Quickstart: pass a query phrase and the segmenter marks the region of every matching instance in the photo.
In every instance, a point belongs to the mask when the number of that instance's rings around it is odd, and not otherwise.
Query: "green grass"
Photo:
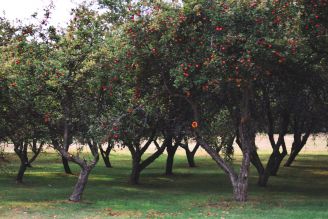
[[[249,196],[249,202],[242,204],[231,201],[232,190],[228,179],[209,157],[196,157],[198,168],[188,168],[184,156],[176,156],[174,169],[175,175],[171,177],[164,176],[165,154],[142,173],[140,185],[132,186],[128,184],[128,178],[130,171],[130,158],[126,155],[113,155],[112,160],[114,168],[106,169],[101,161],[91,174],[82,203],[71,203],[66,201],[72,190],[77,176],[69,176],[64,174],[58,155],[48,153],[42,155],[26,173],[24,185],[18,185],[13,182],[18,166],[13,155],[10,162],[7,166],[9,173],[0,173],[0,218],[105,218],[110,217],[131,218],[202,218],[206,217],[219,218],[307,218],[328,218],[328,155],[301,155],[291,168],[281,168],[279,176],[270,178],[268,188],[260,188],[256,186],[257,177],[255,169],[251,169]],[[74,172],[78,173],[78,166],[71,165]]]

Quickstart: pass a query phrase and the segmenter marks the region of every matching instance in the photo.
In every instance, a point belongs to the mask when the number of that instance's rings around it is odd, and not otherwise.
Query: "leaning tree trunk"
[[[310,135],[310,131],[307,131],[303,137],[300,136],[302,135],[296,136],[294,134],[294,142],[293,142],[291,151],[290,155],[288,159],[284,165],[286,167],[290,167],[301,150],[302,150],[306,143]]]
[[[168,141],[167,139],[167,149],[166,147],[167,153],[166,170],[165,174],[168,175],[173,175],[173,169],[174,157],[178,146],[179,145],[175,144],[173,146],[172,139],[171,137]]]
[[[73,192],[69,198],[69,201],[78,202],[82,199],[82,195],[87,183],[90,172],[94,168],[86,165],[84,165],[81,169],[78,180],[74,188]]]
[[[251,161],[252,165],[256,167],[259,176],[258,181],[258,185],[262,187],[262,186],[266,186],[269,178],[269,174],[267,174],[263,165],[256,150],[253,150],[251,154]]]
[[[228,175],[232,185],[233,189],[233,196],[236,201],[242,200],[246,200],[245,199],[240,197],[247,197],[247,193],[245,192],[245,188],[247,188],[247,186],[241,186],[246,184],[242,182],[238,182],[238,176],[234,170],[232,166],[231,166],[218,154],[216,150],[215,150],[209,145],[200,137],[198,133],[197,134],[197,141],[200,145],[212,158],[217,164],[220,168],[222,168],[227,175]]]
[[[112,164],[111,164],[109,156],[110,156],[111,151],[113,147],[113,146],[109,140],[108,143],[108,144],[106,149],[104,150],[101,144],[100,147],[99,145],[101,154],[102,157],[106,167],[108,168],[112,168]]]
[[[286,167],[290,167],[291,165],[295,160],[295,159],[301,150],[301,148],[296,149],[292,150],[289,157],[288,158],[288,159],[284,165]]]
[[[270,176],[276,176],[278,171],[280,167],[280,165],[284,157],[286,156],[287,152],[283,141],[283,152],[279,152],[278,150],[280,146],[278,144],[278,148],[274,148],[274,150],[270,156],[268,162],[264,171],[259,172],[259,178],[258,185],[262,187],[268,186],[267,185]]]
[[[96,165],[99,160],[98,145],[95,141],[88,140],[89,147],[91,151],[93,157],[92,161],[88,163],[85,159],[81,159],[79,156],[75,156],[67,152],[65,145],[65,137],[64,140],[64,145],[59,144],[59,142],[55,137],[51,137],[53,138],[51,139],[55,149],[68,161],[74,162],[74,163],[79,165],[81,169],[79,177],[76,184],[75,185],[73,192],[69,198],[69,201],[77,202],[81,201],[83,192],[87,183],[89,174]],[[66,124],[65,126],[65,132],[64,137],[67,136],[66,133],[68,131],[67,126]]]
[[[110,161],[109,156],[104,156],[106,155],[102,154],[102,157],[105,164],[105,167],[110,168],[112,168],[112,165]]]
[[[73,192],[69,198],[69,201],[77,202],[81,201],[84,190],[88,181],[89,174],[90,174],[92,170],[96,165],[99,160],[98,148],[98,144],[94,141],[88,140],[89,147],[94,158],[90,163],[89,165],[86,160],[74,156],[66,152],[66,150],[61,149],[57,147],[62,155],[68,160],[72,161],[77,164],[81,167],[81,169],[77,183],[75,185]]]
[[[65,157],[62,156],[62,162],[64,169],[65,173],[68,174],[73,174],[70,168],[68,161]]]

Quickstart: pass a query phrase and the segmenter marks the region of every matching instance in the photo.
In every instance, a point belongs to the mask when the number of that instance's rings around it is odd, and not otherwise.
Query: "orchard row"
[[[140,173],[166,150],[168,155],[165,174],[172,174],[174,155],[179,146],[185,149],[190,166],[194,166],[194,156],[198,148],[202,147],[224,171],[232,183],[234,200],[247,201],[249,166],[254,164],[259,174],[258,186],[266,186],[270,177],[277,175],[280,166],[287,153],[285,138],[286,134],[294,134],[292,149],[285,166],[290,166],[311,135],[327,131],[327,116],[328,25],[327,0],[313,0],[223,1],[189,0],[178,2],[159,1],[98,1],[108,12],[100,13],[87,5],[82,5],[72,11],[72,19],[66,29],[62,30],[50,26],[51,8],[47,9],[39,24],[14,25],[1,17],[0,55],[0,141],[12,143],[21,164],[16,180],[21,183],[25,171],[37,157],[44,145],[52,145],[61,155],[66,173],[71,173],[68,162],[76,163],[82,168],[70,201],[80,201],[90,173],[97,163],[101,154],[107,167],[111,166],[109,156],[113,147],[125,147],[130,150],[133,162],[130,182],[135,184],[139,183]],[[256,133],[266,133],[273,150],[266,165],[261,162],[255,143]],[[234,140],[240,148],[243,156],[240,170],[235,170],[231,164],[234,148]],[[84,158],[82,153],[68,151],[74,142],[90,149],[91,160]],[[152,144],[156,150],[146,158],[142,157]],[[189,148],[191,141],[196,144],[194,149]],[[28,157],[30,149],[35,156]]]

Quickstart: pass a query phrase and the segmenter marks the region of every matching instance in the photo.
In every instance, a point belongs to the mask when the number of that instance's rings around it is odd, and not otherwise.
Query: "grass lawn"
[[[165,154],[142,173],[140,180],[141,184],[137,186],[128,185],[128,178],[130,171],[130,157],[126,155],[113,154],[112,161],[114,168],[106,169],[101,161],[91,174],[82,203],[71,203],[66,201],[71,192],[77,177],[63,174],[63,169],[57,154],[44,154],[33,164],[33,168],[27,170],[25,177],[25,184],[16,186],[14,179],[18,166],[14,156],[7,166],[9,173],[0,173],[0,218],[105,218],[110,217],[131,218],[202,218],[206,217],[219,218],[289,218],[328,218],[328,154],[321,155],[302,154],[290,169],[282,167],[277,177],[270,177],[268,188],[260,188],[256,186],[257,176],[255,169],[251,169],[249,196],[249,202],[242,204],[231,201],[232,189],[227,177],[209,157],[196,157],[197,168],[188,168],[185,157],[181,156],[176,157],[174,168],[175,175],[171,177],[164,176]],[[74,172],[78,173],[78,166],[71,165]],[[239,156],[235,162],[239,162]]]

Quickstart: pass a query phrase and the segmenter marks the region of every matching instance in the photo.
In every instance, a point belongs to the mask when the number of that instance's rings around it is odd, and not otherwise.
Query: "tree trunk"
[[[17,156],[19,157],[20,161],[20,167],[18,173],[16,177],[16,182],[18,183],[22,183],[23,181],[24,174],[27,168],[27,167],[31,167],[31,163],[34,161],[41,151],[43,146],[44,142],[41,142],[40,146],[39,144],[39,148],[37,148],[37,140],[33,141],[33,146],[34,148],[32,150],[34,154],[32,158],[30,159],[29,160],[27,151],[28,147],[28,143],[26,140],[25,142],[23,141],[17,142],[13,141],[14,143],[14,150]]]
[[[194,168],[192,167],[196,167],[194,159],[195,153],[190,152],[192,151],[187,151],[186,149],[186,155],[189,167]]]
[[[257,170],[259,176],[258,181],[258,185],[262,187],[265,187],[267,184],[269,177],[269,173],[268,175],[260,159],[256,150],[253,150],[251,154],[251,162],[255,167]]]
[[[68,161],[65,157],[62,156],[62,161],[64,169],[66,174],[73,174],[70,168]]]
[[[248,193],[248,179],[250,163],[251,155],[250,151],[253,140],[248,137],[251,137],[251,133],[244,129],[243,124],[240,125],[240,130],[245,132],[245,134],[242,141],[243,147],[243,157],[241,166],[238,178],[232,181],[233,188],[234,200],[239,202],[243,202],[247,201]],[[255,135],[254,137],[254,142],[255,140]]]
[[[240,202],[246,202],[247,200],[247,196],[248,196],[247,192],[248,188],[248,180],[244,180],[242,181],[238,180],[237,184],[233,186],[234,200]]]
[[[258,185],[262,187],[266,187],[270,176],[276,176],[279,169],[281,163],[283,159],[286,155],[287,154],[283,152],[283,153],[278,152],[278,154],[275,154],[275,152],[273,152],[270,157],[267,164],[266,168],[260,173],[259,171],[259,178]]]
[[[238,132],[240,140],[240,145],[242,150],[243,156],[242,162],[239,174],[237,175],[233,168],[221,158],[219,154],[198,136],[197,137],[197,141],[211,156],[217,163],[229,176],[233,189],[233,194],[234,200],[239,202],[243,202],[247,201],[248,181],[249,170],[250,164],[251,154],[256,150],[255,145],[255,129],[253,121],[252,113],[253,107],[253,98],[252,91],[250,85],[243,90],[242,97],[242,101],[240,107],[240,120],[238,126]]]
[[[111,162],[110,161],[109,156],[102,156],[106,167],[108,168],[112,168]]]
[[[258,185],[262,187],[266,186],[269,178],[269,175],[264,167],[256,150],[253,150],[250,155],[250,160],[252,164],[257,170],[259,177],[258,181]],[[241,143],[239,139],[238,134],[237,137],[236,142],[238,146],[242,149],[241,147]]]
[[[66,116],[67,116],[69,111],[69,107],[67,106],[65,106],[65,119],[64,127],[63,144],[64,149],[67,153],[69,151],[69,147],[72,142],[72,136],[70,136],[69,131],[69,120]],[[69,165],[68,161],[66,157],[62,156],[62,161],[64,168],[66,174],[72,174],[72,172],[69,166]]]
[[[244,149],[243,153],[243,157],[242,164],[240,170],[240,172],[237,179],[232,181],[234,200],[239,202],[243,202],[247,201],[248,193],[248,179],[250,163],[250,154],[249,145],[244,145],[247,144],[251,144],[251,139],[244,138],[246,139],[241,141],[244,143],[243,149]]]
[[[258,186],[262,187],[266,187],[268,182],[268,180],[270,176],[270,174],[266,171],[265,171],[261,174],[259,174],[258,185]]]
[[[112,167],[109,157],[109,152],[107,155],[106,151],[104,151],[101,147],[100,149],[101,155],[105,164],[106,167],[108,168],[112,168]]]
[[[92,169],[88,166],[82,168],[77,182],[74,188],[73,192],[70,197],[69,200],[74,202],[78,202],[82,199],[82,195],[88,180],[89,175]]]
[[[27,168],[27,164],[25,162],[21,161],[21,163],[16,179],[16,183],[23,183],[23,180],[24,174]]]
[[[296,157],[299,153],[301,150],[302,149],[296,149],[298,150],[294,149],[296,150],[292,150],[288,159],[284,165],[286,167],[290,167],[291,165],[294,161]]]
[[[32,167],[30,162],[29,161],[28,157],[27,150],[23,152],[24,159],[26,162],[26,166],[28,167]]]
[[[177,144],[173,145],[172,142],[172,138],[169,139],[171,140],[167,140],[167,157],[166,166],[166,170],[165,174],[168,175],[173,175],[173,168],[174,158],[177,148]]]
[[[249,169],[250,165],[251,155],[256,150],[255,145],[255,129],[252,117],[253,103],[253,98],[252,91],[250,85],[243,90],[242,99],[240,110],[241,115],[240,120],[239,126],[238,128],[241,145],[243,156],[242,162],[239,174],[237,180],[232,182],[233,186],[234,199],[239,202],[243,202],[247,201],[248,181]]]
[[[288,153],[283,153],[285,152],[281,153],[277,156],[276,156],[272,167],[270,172],[271,176],[277,176],[279,168],[280,168],[281,163],[287,154]]]
[[[24,174],[26,170],[28,165],[28,161],[27,152],[28,143],[23,141],[16,141],[12,140],[14,144],[14,150],[17,156],[19,157],[20,161],[20,167],[18,173],[16,177],[16,183],[22,183],[23,181]]]
[[[109,158],[112,147],[111,143],[109,142],[108,141],[108,145],[105,151],[100,144],[100,146],[99,146],[101,154],[102,157],[106,167],[108,168],[112,168],[112,166]]]
[[[135,153],[137,154],[134,154],[132,162],[132,171],[130,177],[130,184],[135,185],[139,184],[140,172],[141,172],[140,165],[141,158],[139,154]]]
[[[182,147],[185,149],[186,153],[187,160],[189,165],[189,167],[194,168],[192,167],[196,167],[196,165],[194,159],[196,153],[199,148],[200,145],[197,142],[193,150],[191,152],[189,149],[188,143],[186,143],[186,147]]]
[[[292,145],[292,147],[290,155],[288,159],[284,165],[286,167],[290,167],[291,165],[294,161],[296,157],[305,145],[310,135],[310,131],[308,131],[302,138],[301,135],[295,136],[294,134],[294,142]],[[295,138],[299,138],[297,139],[295,139]]]
[[[235,181],[237,182],[233,183],[233,192],[234,200],[240,202],[245,202],[247,201],[248,193],[248,175],[247,177],[248,171],[245,171],[243,174],[244,176],[240,178],[240,177]]]

